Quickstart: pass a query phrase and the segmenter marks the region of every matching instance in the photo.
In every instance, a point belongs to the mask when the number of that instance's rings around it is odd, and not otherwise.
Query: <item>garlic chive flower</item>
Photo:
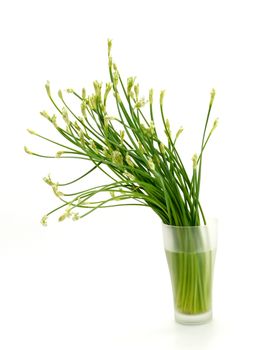
[[[43,181],[49,185],[52,186],[54,185],[54,183],[51,178],[51,176],[49,173],[48,176],[43,178]]]
[[[113,77],[113,85],[116,90],[118,84],[119,78],[118,72],[116,71],[115,70]]]
[[[124,138],[125,134],[124,130],[122,130],[121,129],[120,134],[121,145],[123,145]]]
[[[72,212],[72,206],[69,204],[64,213],[60,216],[58,220],[59,222],[63,221],[67,218],[72,218],[73,221],[76,221],[80,219],[80,217],[78,213]]]
[[[65,220],[66,218],[70,218],[72,214],[71,213],[71,209],[72,209],[71,205],[68,205],[68,206],[65,211],[59,218],[58,220],[60,221],[60,222]]]
[[[93,141],[95,140],[90,140],[90,146],[93,151],[97,154],[98,154],[98,150],[95,142]]]
[[[101,100],[102,87],[102,83],[98,82],[99,81],[94,81],[93,83],[96,99],[99,103]]]
[[[69,122],[68,112],[66,108],[64,107],[62,107],[62,116],[66,124],[69,125],[70,121]]]
[[[51,96],[50,87],[50,83],[48,80],[45,85],[46,91],[48,96],[50,97]]]
[[[198,161],[198,157],[196,153],[195,153],[192,158],[193,165],[193,169],[196,169],[197,167]]]
[[[129,77],[127,80],[127,92],[128,96],[131,96],[131,92],[134,85],[135,79],[135,77]]]
[[[143,154],[146,152],[141,142],[139,141],[138,140],[138,144],[139,148],[138,146],[139,151]]]
[[[175,141],[177,141],[177,140],[183,131],[184,130],[183,127],[180,127],[176,134]]]
[[[155,166],[153,161],[150,157],[150,159],[148,159],[148,165],[151,171],[152,169],[154,171],[155,170]]]
[[[45,118],[50,121],[51,121],[51,117],[49,115],[46,111],[41,111],[40,114]]]
[[[106,158],[110,158],[111,156],[111,155],[108,148],[107,147],[103,147],[102,153]]]
[[[122,154],[118,151],[116,150],[112,152],[112,162],[115,164],[119,165],[123,165],[123,159]]]
[[[154,135],[155,133],[155,127],[153,121],[150,121],[150,126],[149,130],[151,135]]]
[[[150,89],[149,92],[149,103],[152,104],[153,104],[153,89]]]
[[[136,84],[134,87],[135,96],[135,100],[138,101],[139,99],[139,84]]]
[[[216,93],[215,89],[212,89],[210,95],[211,96],[210,99],[210,108],[212,106]]]
[[[86,92],[85,88],[82,88],[82,99],[85,100],[86,98]]]
[[[162,90],[160,93],[160,105],[163,106],[163,101],[165,93],[165,90]]]
[[[86,148],[86,145],[83,131],[80,129],[78,131],[79,140],[80,142],[82,147],[85,148]]]
[[[58,184],[53,183],[51,186],[55,195],[60,198],[61,197],[65,195],[60,191],[58,189]]]
[[[32,155],[33,155],[33,152],[29,150],[30,149],[26,146],[24,146],[24,150],[27,154]]]
[[[39,113],[41,114],[41,115],[49,121],[57,128],[56,116],[54,114],[52,117],[45,111],[43,111]]]
[[[111,54],[112,44],[112,40],[110,39],[108,39],[108,56],[109,58]]]
[[[161,142],[159,145],[160,152],[164,155],[165,153],[165,145]]]
[[[62,90],[59,90],[58,93],[59,98],[62,100],[63,100],[63,97]]]
[[[47,226],[47,220],[48,216],[46,215],[44,215],[41,220],[41,224],[44,226]]]
[[[84,118],[87,118],[87,114],[86,110],[87,110],[86,102],[84,100],[81,104],[81,112]]]
[[[72,213],[72,220],[75,221],[79,220],[80,218],[79,213]]]
[[[143,107],[146,103],[145,99],[143,98],[142,98],[136,102],[135,107],[137,109],[139,109]]]
[[[58,151],[55,156],[57,158],[61,158],[61,156],[66,152],[64,151]]]
[[[103,103],[104,101],[104,106],[106,106],[106,104],[107,98],[112,88],[112,84],[110,83],[106,83],[106,86],[104,95],[104,99]]]
[[[170,123],[168,119],[165,120],[165,125],[167,136],[171,137],[171,132]]]
[[[31,129],[27,129],[28,132],[33,135],[38,135],[35,131]]]
[[[134,163],[133,163],[129,154],[127,153],[125,157],[126,162],[129,166],[134,167]]]
[[[213,124],[211,132],[212,132],[217,128],[219,121],[219,120],[220,119],[216,118],[213,123]]]
[[[75,121],[74,124],[75,129],[78,131],[82,130],[81,129],[77,121]]]
[[[124,173],[124,174],[129,180],[134,181],[135,181],[135,176],[130,173],[129,172],[125,170]]]

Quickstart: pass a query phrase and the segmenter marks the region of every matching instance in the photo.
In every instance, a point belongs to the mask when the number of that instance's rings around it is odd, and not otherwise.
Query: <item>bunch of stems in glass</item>
[[[44,178],[45,182],[51,186],[54,192],[62,202],[60,206],[47,213],[42,219],[42,224],[46,226],[48,216],[59,210],[64,210],[58,221],[68,218],[75,220],[85,217],[97,209],[125,205],[134,205],[150,207],[159,216],[163,223],[178,226],[194,226],[207,223],[199,200],[203,152],[211,135],[217,124],[216,119],[208,133],[208,126],[209,118],[216,91],[212,90],[201,143],[200,153],[193,156],[193,167],[192,174],[188,175],[177,149],[176,141],[181,133],[181,127],[173,137],[168,119],[166,119],[163,107],[164,91],[161,91],[159,100],[160,114],[166,138],[165,142],[161,141],[155,126],[153,103],[153,89],[149,91],[148,101],[140,97],[139,86],[133,77],[128,78],[126,85],[123,81],[116,65],[112,62],[111,50],[112,42],[108,39],[108,62],[110,82],[106,83],[105,88],[99,81],[93,81],[94,92],[88,96],[84,88],[80,94],[71,89],[67,89],[67,93],[73,94],[80,102],[80,110],[76,112],[71,109],[64,97],[61,90],[58,92],[59,104],[51,93],[49,81],[45,87],[49,98],[58,113],[64,121],[62,127],[56,115],[50,115],[45,111],[40,113],[52,123],[59,135],[63,137],[65,142],[55,141],[32,130],[28,129],[31,134],[54,144],[62,148],[53,156],[40,154],[25,148],[26,153],[45,158],[65,158],[84,159],[93,164],[87,172],[76,179],[67,183],[54,183],[50,176]],[[64,188],[97,171],[103,172],[109,179],[107,183],[73,193],[65,193]],[[107,101],[112,94],[116,106],[116,117],[107,114]],[[103,200],[96,197],[103,194]]]

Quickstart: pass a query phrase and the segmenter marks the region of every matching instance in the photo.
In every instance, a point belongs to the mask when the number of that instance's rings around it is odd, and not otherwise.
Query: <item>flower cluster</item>
[[[175,225],[199,225],[205,218],[199,199],[202,159],[203,152],[211,135],[218,124],[217,118],[208,133],[207,129],[209,118],[216,91],[212,91],[199,155],[193,155],[193,171],[189,176],[178,152],[176,143],[183,130],[181,126],[174,135],[171,129],[169,121],[166,117],[163,108],[165,91],[161,91],[159,97],[160,115],[167,141],[162,141],[156,128],[153,104],[154,98],[153,88],[149,90],[148,99],[140,95],[140,87],[135,77],[128,77],[126,85],[122,78],[118,69],[111,56],[112,42],[108,39],[108,61],[110,81],[105,84],[97,81],[93,81],[93,92],[88,95],[85,89],[78,93],[70,87],[65,92],[74,96],[79,100],[79,111],[73,111],[65,99],[61,90],[58,91],[58,103],[52,93],[49,81],[45,86],[47,94],[57,113],[51,114],[45,111],[39,113],[51,123],[58,133],[65,139],[65,143],[61,143],[28,129],[29,133],[60,147],[53,155],[45,155],[34,152],[25,147],[25,151],[29,154],[46,158],[65,158],[84,159],[93,164],[92,168],[78,178],[67,183],[53,182],[50,175],[43,179],[52,189],[57,198],[62,202],[60,206],[47,213],[41,220],[42,224],[47,225],[47,217],[58,210],[64,210],[63,214],[59,216],[59,221],[69,218],[75,220],[85,217],[96,209],[124,205],[132,205],[147,206],[153,209],[163,222]],[[79,181],[95,171],[103,172],[109,178],[109,183],[89,188],[73,193],[67,193],[61,188]],[[116,111],[115,116],[108,112],[107,102],[109,98],[115,99]],[[97,199],[97,195],[104,195],[104,199]],[[74,212],[77,207],[82,214]]]

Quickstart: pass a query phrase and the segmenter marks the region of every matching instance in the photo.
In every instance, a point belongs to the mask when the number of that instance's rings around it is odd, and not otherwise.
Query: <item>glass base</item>
[[[205,313],[194,315],[184,314],[180,313],[177,311],[175,311],[175,321],[178,323],[186,325],[199,325],[204,324],[212,320],[212,311],[207,312]]]

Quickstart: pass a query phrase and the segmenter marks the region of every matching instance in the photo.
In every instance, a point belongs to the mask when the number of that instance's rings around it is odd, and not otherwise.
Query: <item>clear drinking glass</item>
[[[176,321],[183,324],[200,324],[208,322],[212,319],[212,294],[214,265],[217,245],[217,220],[211,220],[207,225],[201,226],[175,226],[162,224],[165,251],[171,279],[173,293],[175,317]]]

